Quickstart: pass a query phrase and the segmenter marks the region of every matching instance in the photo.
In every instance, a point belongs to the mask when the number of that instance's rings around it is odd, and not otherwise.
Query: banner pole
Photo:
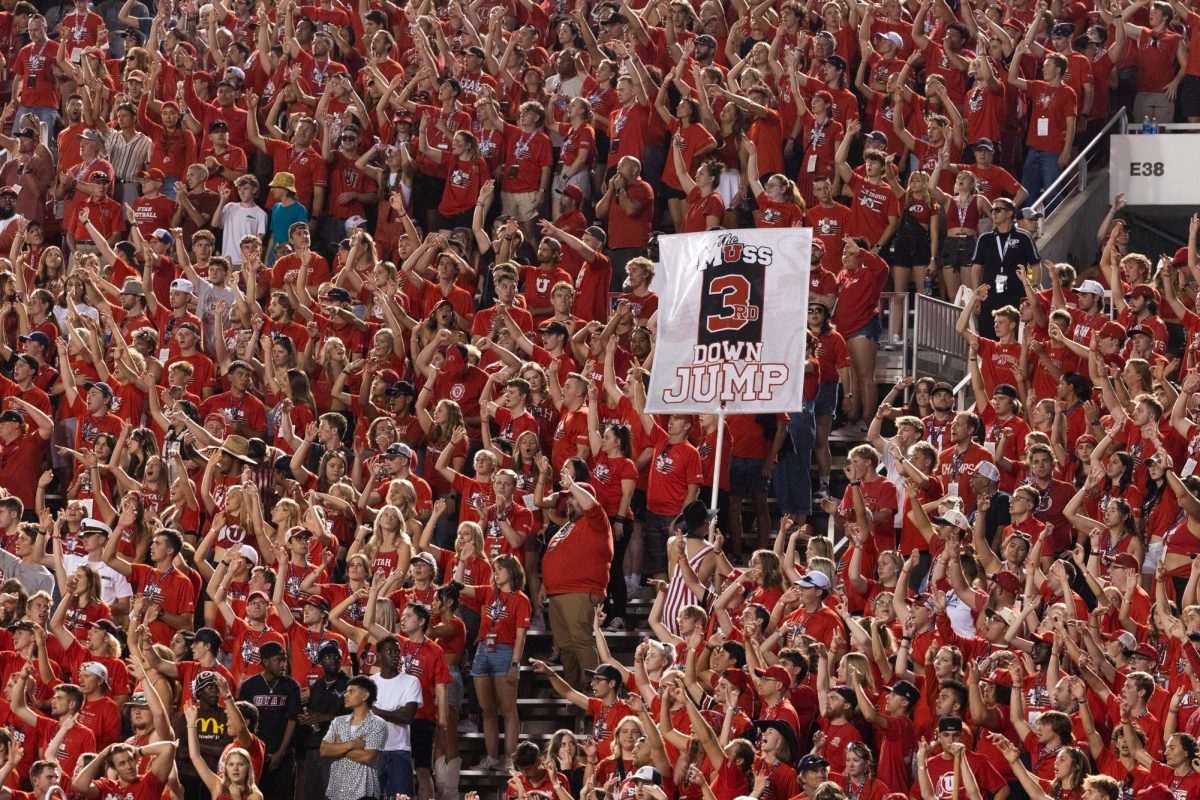
[[[721,461],[723,454],[723,437],[725,422],[725,408],[723,402],[719,407],[717,413],[716,438],[714,457],[714,466],[712,480],[712,488],[710,502],[710,510],[717,510],[719,487],[719,478],[721,471]]]

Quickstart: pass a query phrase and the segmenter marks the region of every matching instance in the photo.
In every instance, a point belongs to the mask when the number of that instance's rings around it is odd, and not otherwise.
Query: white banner
[[[804,228],[726,230],[660,237],[661,265],[654,284],[659,295],[658,332],[647,409],[651,413],[716,413],[722,404],[732,414],[797,411],[802,408],[812,229]]]
[[[1118,193],[1124,193],[1127,205],[1184,205],[1195,206],[1199,196],[1195,182],[1195,159],[1200,147],[1200,133],[1172,133],[1168,134],[1146,135],[1138,134],[1114,135],[1110,137],[1110,179],[1109,184],[1110,202]]]

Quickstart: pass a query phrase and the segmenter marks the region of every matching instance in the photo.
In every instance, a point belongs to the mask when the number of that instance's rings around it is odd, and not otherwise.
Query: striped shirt
[[[153,141],[144,133],[138,132],[128,140],[118,129],[111,129],[107,132],[105,143],[109,161],[113,167],[116,181],[135,182],[140,174],[148,165]]]

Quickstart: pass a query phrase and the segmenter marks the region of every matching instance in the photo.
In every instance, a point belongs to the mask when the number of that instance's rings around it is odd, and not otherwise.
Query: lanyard
[[[1014,236],[1010,230],[1002,246],[1000,239],[1000,234],[995,232],[995,241],[997,250],[1000,257],[999,271],[1002,275],[1005,271],[1005,259],[1007,253],[1014,241]]]
[[[1032,772],[1037,773],[1041,764],[1048,758],[1054,757],[1065,745],[1061,744],[1058,746],[1049,750],[1043,748],[1039,748],[1037,760],[1033,768]]]
[[[408,674],[412,674],[410,671],[411,664],[416,661],[424,646],[426,640],[422,640],[411,653],[408,651],[407,642],[403,649],[401,657],[401,672]]]
[[[315,648],[310,651],[315,655],[319,653],[321,646],[325,640],[325,635],[326,631],[323,626],[315,643],[315,647]],[[306,642],[306,651],[308,651],[314,644],[310,631],[305,630]],[[314,665],[316,662],[316,657],[310,656]]]
[[[229,413],[231,421],[235,421],[241,417],[242,409],[246,401],[246,395],[243,395],[239,402],[235,406],[234,401],[234,396],[231,391],[229,394]]]
[[[824,137],[827,126],[829,122],[827,118],[824,122],[818,125],[815,121],[809,135],[809,140],[810,148],[816,148]]]
[[[294,169],[295,165],[299,159],[306,155],[307,150],[302,150],[297,153],[297,148],[293,147],[291,152],[289,152],[289,167],[288,171],[294,173],[297,171]]]
[[[955,200],[955,204],[957,211],[957,215],[959,224],[955,227],[966,228],[965,222],[969,212],[970,204],[976,200],[973,196],[964,204],[957,197]]]
[[[152,582],[147,583],[143,590],[144,597],[151,598],[157,593],[159,588],[163,581],[176,570],[173,566],[166,571],[162,573]]]

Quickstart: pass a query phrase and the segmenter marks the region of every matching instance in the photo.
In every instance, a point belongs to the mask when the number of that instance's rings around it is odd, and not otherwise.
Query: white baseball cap
[[[170,291],[174,292],[176,291],[195,296],[195,292],[193,284],[189,279],[180,278],[172,281],[170,285]]]
[[[1105,293],[1103,286],[1097,281],[1088,279],[1081,282],[1079,286],[1075,291],[1080,294],[1086,293],[1103,297]]]

